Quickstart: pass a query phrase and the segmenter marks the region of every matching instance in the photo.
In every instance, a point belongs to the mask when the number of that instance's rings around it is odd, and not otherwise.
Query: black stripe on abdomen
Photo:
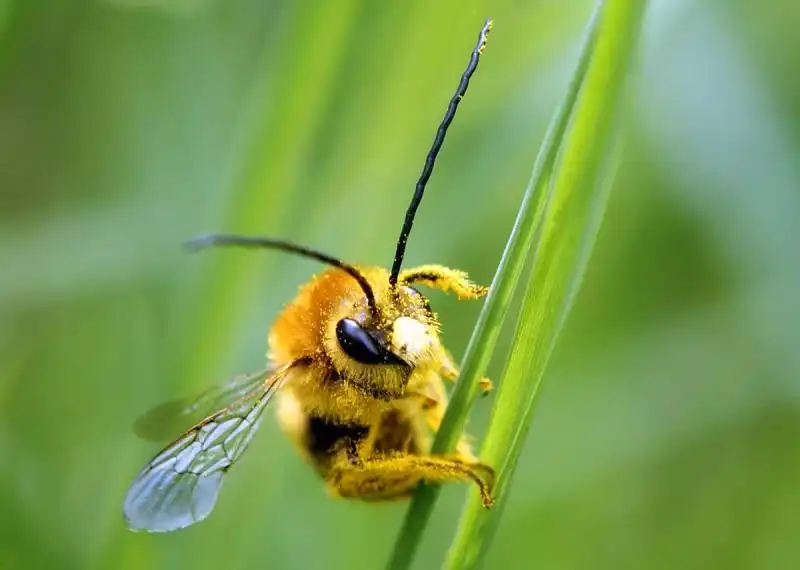
[[[329,456],[343,447],[354,450],[358,443],[365,438],[369,427],[357,424],[342,424],[319,417],[311,416],[308,420],[306,446],[311,455],[321,460]]]

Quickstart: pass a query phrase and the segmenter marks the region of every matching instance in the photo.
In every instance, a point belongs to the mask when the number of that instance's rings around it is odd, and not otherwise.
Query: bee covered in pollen
[[[459,370],[440,341],[438,320],[425,296],[415,287],[420,285],[455,294],[459,299],[478,299],[488,290],[471,282],[464,272],[434,264],[402,269],[407,239],[418,207],[446,133],[483,52],[492,23],[487,21],[429,152],[401,230],[391,271],[380,267],[352,265],[306,247],[271,238],[218,234],[204,235],[189,242],[191,248],[236,247],[277,249],[319,261],[331,267],[311,279],[278,315],[268,337],[268,367],[211,389],[185,404],[173,402],[159,406],[139,419],[135,427],[138,436],[159,440],[162,426],[182,421],[185,431],[147,463],[129,488],[122,508],[129,529],[162,532],[183,528],[206,518],[214,507],[225,474],[241,456],[256,431],[268,403],[276,396],[278,422],[283,430],[335,496],[371,501],[407,498],[420,483],[469,482],[476,485],[486,507],[491,507],[494,470],[474,457],[467,436],[463,434],[453,454],[430,455],[431,440],[440,425],[448,402],[443,380],[455,381]],[[482,385],[487,391],[491,383],[483,379]]]

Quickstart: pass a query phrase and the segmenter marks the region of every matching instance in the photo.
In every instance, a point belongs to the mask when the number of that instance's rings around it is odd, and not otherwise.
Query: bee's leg
[[[338,496],[366,500],[387,500],[407,497],[421,482],[434,483],[442,483],[456,481],[474,482],[479,488],[483,504],[487,509],[495,503],[491,491],[495,476],[494,470],[489,466],[479,463],[469,463],[456,458],[397,454],[358,461],[344,459],[333,467],[327,476],[329,488]]]
[[[411,285],[419,284],[439,289],[445,292],[454,292],[459,299],[475,299],[485,296],[488,292],[488,288],[475,284],[470,280],[465,272],[449,268],[440,265],[430,264],[408,269],[401,271],[399,275],[399,282]]]
[[[437,377],[437,382],[431,382],[430,386],[437,396],[433,397],[427,397],[423,403],[422,408],[426,423],[431,430],[438,432],[446,410],[447,396],[442,383]],[[471,438],[466,434],[462,434],[456,447],[455,458],[462,462],[471,463],[478,461],[474,453]]]
[[[434,432],[439,430],[445,414],[448,403],[448,396],[440,375],[431,373],[421,390],[407,393],[405,397],[419,400],[421,413],[428,428]],[[456,456],[461,460],[467,462],[477,462],[473,450],[472,439],[466,434],[462,434],[456,448]],[[423,450],[428,448],[424,445]],[[486,380],[490,385],[490,380]]]
[[[439,374],[447,380],[454,381],[458,378],[459,372],[449,352],[442,348],[438,357],[440,368]],[[482,392],[482,395],[486,395],[493,389],[493,384],[489,378],[484,377],[479,380],[479,386]]]
[[[439,265],[431,264],[403,270],[399,275],[399,282],[410,285],[419,284],[439,289],[445,292],[454,292],[459,299],[475,299],[485,296],[488,292],[488,288],[476,284],[470,280],[465,272]],[[438,358],[440,365],[440,373],[444,379],[455,380],[458,376],[459,372],[450,354],[442,347],[439,351]],[[484,393],[488,393],[492,388],[492,382],[487,378],[481,378],[480,386]]]

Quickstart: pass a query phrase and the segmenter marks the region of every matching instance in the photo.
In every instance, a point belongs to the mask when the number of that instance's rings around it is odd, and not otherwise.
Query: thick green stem
[[[557,156],[560,143],[567,129],[570,117],[587,69],[595,38],[597,15],[596,11],[587,27],[580,52],[579,63],[569,83],[565,97],[552,119],[539,152],[516,219],[494,277],[492,285],[467,347],[460,376],[432,449],[433,454],[445,453],[453,449],[465,425],[469,410],[478,393],[478,381],[485,374],[499,335],[501,327],[528,254],[536,238],[547,199],[547,188]],[[405,518],[391,558],[387,566],[387,570],[404,570],[410,567],[420,540],[439,494],[439,486],[421,486],[415,494]]]
[[[645,10],[645,0],[608,0],[601,5],[599,31],[581,92],[570,121],[570,129],[560,149],[549,198],[542,221],[541,238],[536,247],[532,273],[528,283],[508,362],[503,374],[481,455],[482,459],[499,469],[495,493],[498,503],[494,511],[487,511],[471,495],[466,505],[446,565],[447,570],[458,570],[477,567],[491,542],[533,414],[546,368],[581,281],[605,209],[617,156],[619,120],[625,93],[626,81],[636,48]]]

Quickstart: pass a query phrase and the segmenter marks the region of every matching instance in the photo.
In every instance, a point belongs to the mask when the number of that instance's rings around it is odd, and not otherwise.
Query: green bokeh
[[[207,229],[267,233],[318,246],[351,261],[388,265],[407,201],[432,137],[485,15],[496,19],[489,47],[451,130],[409,243],[408,263],[438,262],[466,269],[480,282],[489,282],[508,234],[547,121],[564,89],[591,1],[563,2],[269,2],[262,0],[6,0],[0,3],[0,569],[277,568],[379,569],[390,552],[405,505],[373,506],[330,500],[269,419],[225,486],[214,514],[200,525],[166,536],[132,534],[122,525],[121,504],[125,489],[154,447],[133,437],[130,427],[137,414],[163,401],[263,365],[266,331],[276,312],[318,265],[278,254],[219,252],[186,257],[180,241]],[[671,568],[794,569],[800,566],[800,268],[797,251],[800,240],[800,43],[797,2],[660,1],[651,4],[630,137],[595,254],[556,356],[488,564],[489,568],[610,569]],[[447,487],[416,562],[419,569],[437,568],[449,543],[465,487]],[[480,306],[431,293],[450,350],[462,352]],[[470,428],[480,435],[489,406],[479,400]],[[490,373],[502,370],[504,339]]]

